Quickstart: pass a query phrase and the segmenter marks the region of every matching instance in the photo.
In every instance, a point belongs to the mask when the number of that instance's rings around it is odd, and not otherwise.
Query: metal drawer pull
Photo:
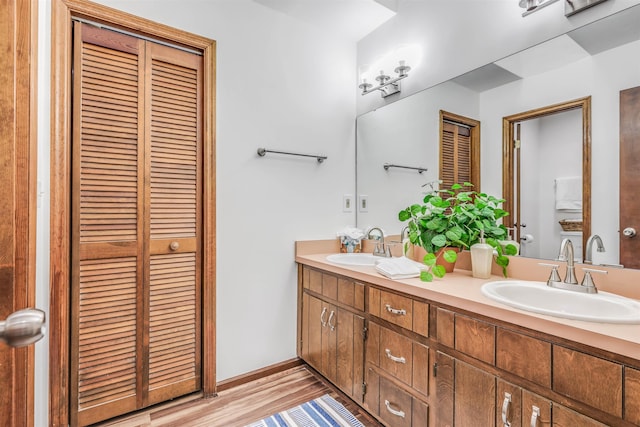
[[[335,316],[335,312],[332,310],[329,316],[328,323],[331,331],[334,331],[335,329],[335,324],[332,324],[332,320],[334,317]]]
[[[405,412],[401,410],[396,410],[392,408],[390,402],[387,400],[385,400],[385,405],[388,411],[392,414],[399,417],[404,418],[405,418]]]
[[[326,327],[327,323],[324,318],[325,315],[327,311],[327,308],[325,307],[324,306],[320,316],[320,320],[322,327]]]
[[[540,410],[538,407],[534,406],[532,406],[532,414],[531,418],[530,427],[537,427],[538,423],[537,421],[540,416]]]
[[[391,313],[393,314],[400,315],[406,315],[406,310],[402,309],[396,309],[392,308],[389,304],[386,304],[386,310]]]
[[[504,427],[510,427],[511,425],[509,421],[507,419],[507,414],[508,414],[511,401],[511,394],[506,392],[505,391],[505,396],[503,402],[501,416],[502,414],[502,420]]]
[[[402,363],[404,364],[406,363],[406,359],[403,357],[398,357],[391,354],[391,350],[389,349],[385,349],[386,356],[391,360],[398,363]]]

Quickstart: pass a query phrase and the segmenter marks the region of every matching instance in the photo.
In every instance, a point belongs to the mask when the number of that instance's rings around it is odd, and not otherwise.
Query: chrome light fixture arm
[[[383,70],[380,70],[380,74],[374,79],[378,82],[378,86],[373,86],[373,84],[369,83],[364,78],[362,83],[358,86],[362,91],[362,96],[379,90],[383,98],[400,92],[400,81],[408,76],[408,72],[412,69],[401,60],[399,66],[393,71],[399,75],[397,77],[393,78],[385,74]]]

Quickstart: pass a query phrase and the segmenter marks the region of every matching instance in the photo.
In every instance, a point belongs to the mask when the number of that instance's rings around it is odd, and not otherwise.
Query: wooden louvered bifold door
[[[149,164],[150,184],[149,199],[145,204],[149,209],[150,218],[149,323],[149,403],[156,403],[167,399],[200,388],[200,275],[199,226],[201,219],[199,176],[200,152],[199,108],[200,90],[198,80],[200,73],[200,57],[156,44],[147,44],[147,74],[150,78],[150,106],[147,125],[150,160]]]
[[[74,26],[74,83],[72,164],[72,238],[71,425],[87,425],[198,390],[200,386],[200,224],[201,220],[200,159],[201,136],[199,110],[201,68],[199,56],[77,22]]]
[[[442,182],[439,188],[449,188],[455,183],[472,182],[472,168],[471,143],[470,132],[468,128],[447,122],[443,122],[440,158],[440,179]]]

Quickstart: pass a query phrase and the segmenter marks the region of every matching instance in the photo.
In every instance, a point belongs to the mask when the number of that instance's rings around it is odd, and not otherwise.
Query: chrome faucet
[[[570,239],[566,238],[562,240],[559,252],[558,261],[566,261],[567,265],[567,269],[565,278],[563,283],[572,284],[578,284],[575,274],[574,259],[574,250],[573,245]]]
[[[368,230],[367,235],[367,239],[371,239],[376,240],[375,247],[374,245],[373,255],[387,257],[391,257],[391,252],[389,246],[385,244],[385,240],[384,233],[379,227],[373,227]],[[372,235],[372,231],[379,231],[379,236]]]
[[[570,239],[566,238],[562,240],[558,258],[558,261],[567,261],[567,271],[564,281],[561,280],[557,270],[558,265],[552,264],[540,264],[552,267],[552,272],[546,284],[550,287],[581,292],[590,294],[597,293],[597,289],[594,284],[591,276],[591,272],[602,273],[606,274],[606,271],[583,268],[585,275],[581,284],[579,285],[576,279],[574,261],[574,250],[573,245]]]
[[[593,264],[592,255],[592,251],[593,243],[595,242],[597,246],[597,252],[605,252],[605,249],[602,240],[599,235],[595,234],[589,237],[586,243],[585,257],[583,262],[586,264]]]

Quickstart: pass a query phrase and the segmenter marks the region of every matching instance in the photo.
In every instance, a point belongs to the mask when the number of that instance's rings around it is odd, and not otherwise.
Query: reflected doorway
[[[534,258],[555,259],[562,238],[569,238],[574,244],[577,262],[583,260],[584,244],[590,233],[590,97],[537,109],[503,118],[503,196],[505,209],[512,214],[505,218],[505,225],[513,230],[513,238],[521,243],[521,255]]]

